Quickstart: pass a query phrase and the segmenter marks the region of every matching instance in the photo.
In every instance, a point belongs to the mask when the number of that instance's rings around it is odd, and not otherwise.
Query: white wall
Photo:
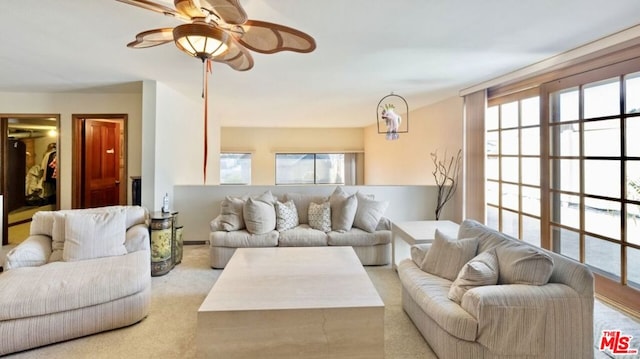
[[[58,158],[59,173],[58,182],[60,186],[60,208],[71,208],[71,188],[72,170],[71,166],[72,140],[72,127],[71,118],[73,114],[128,114],[127,128],[128,166],[128,176],[140,175],[142,159],[141,152],[141,93],[18,93],[0,92],[0,113],[9,114],[60,114],[60,120]],[[131,188],[131,181],[127,179],[128,190]],[[129,192],[129,202],[131,197]]]

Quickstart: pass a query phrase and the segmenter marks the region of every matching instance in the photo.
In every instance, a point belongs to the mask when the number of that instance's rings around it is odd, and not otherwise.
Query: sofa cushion
[[[276,229],[276,217],[274,205],[274,199],[270,191],[268,191],[263,194],[255,198],[248,198],[243,207],[243,215],[245,224],[248,231],[253,234],[264,234]]]
[[[102,213],[84,213],[80,212],[72,213],[70,212],[65,215],[65,236],[63,254],[63,261],[74,261],[105,257],[124,255],[127,251],[124,245],[126,228],[126,216],[124,211],[109,211]]]
[[[357,197],[357,208],[354,220],[353,226],[369,232],[374,232],[385,212],[389,204],[389,201],[376,201],[357,191],[356,195]]]
[[[216,247],[242,248],[265,247],[274,247],[278,245],[278,240],[279,232],[273,230],[267,233],[258,235],[249,233],[246,229],[243,230],[228,232],[223,231],[211,232],[210,236],[211,246]]]
[[[547,283],[553,271],[553,259],[548,254],[537,248],[523,243],[514,242],[513,244],[495,247],[499,266],[499,276],[498,283],[503,284],[518,284],[543,285]]]
[[[447,295],[452,282],[446,279],[424,272],[409,259],[405,259],[398,264],[398,274],[403,287],[406,291],[427,315],[449,334],[460,339],[473,342],[475,341],[478,333],[478,323],[475,318],[459,305],[447,298]]]
[[[454,281],[462,268],[471,258],[475,257],[478,244],[477,238],[455,239],[449,237],[437,229],[436,229],[433,243],[420,266],[423,271]]]
[[[311,228],[319,230],[325,232],[331,231],[331,218],[330,205],[329,200],[321,204],[311,203],[309,204],[308,215],[308,223]]]
[[[276,230],[281,231],[285,231],[296,227],[299,223],[298,215],[293,201],[291,200],[283,203],[277,200],[275,204],[276,216]]]
[[[417,266],[420,266],[422,263],[426,254],[430,248],[432,244],[430,243],[419,243],[421,244],[416,244],[411,246],[410,249],[410,254],[411,258]]]
[[[333,231],[328,233],[328,244],[332,246],[366,246],[381,245],[391,243],[391,232],[384,230],[371,233],[357,228],[353,228],[349,231],[345,232],[337,232]]]
[[[278,240],[278,245],[282,247],[301,246],[308,247],[319,246],[327,246],[327,233],[316,229],[311,228],[308,224],[302,224],[292,229],[280,232]]]
[[[322,203],[327,200],[327,196],[316,196],[298,193],[286,193],[284,196],[284,201],[293,200],[297,210],[300,224],[308,224],[308,211],[310,203]]]
[[[32,317],[83,308],[110,302],[133,295],[147,289],[150,285],[149,251],[138,251],[126,255],[73,262],[60,262],[50,263],[40,267],[30,267],[20,268],[2,273],[0,284],[0,321],[7,320]],[[24,283],[30,283],[29,290],[25,291]]]
[[[350,230],[352,228],[356,213],[358,204],[356,194],[348,195],[341,186],[338,186],[329,198],[331,210],[331,223],[333,231],[345,232]]]
[[[54,212],[51,212],[52,224],[51,236],[52,240],[52,251],[48,261],[50,262],[61,261],[63,257],[63,253],[65,236],[65,218],[64,211],[58,211]]]
[[[227,196],[221,203],[220,215],[217,219],[217,225],[221,230],[230,231],[240,230],[246,228],[245,225],[243,213],[243,209],[246,199],[237,197]]]
[[[498,281],[498,272],[499,270],[498,261],[494,248],[478,255],[465,264],[452,284],[448,294],[448,298],[460,304],[463,294],[468,290],[474,287],[486,285],[495,285]]]

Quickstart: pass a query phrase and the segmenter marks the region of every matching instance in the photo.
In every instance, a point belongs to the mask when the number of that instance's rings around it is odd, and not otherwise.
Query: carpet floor
[[[209,268],[209,253],[206,245],[190,245],[184,247],[184,257],[182,262],[166,275],[152,278],[152,300],[150,312],[147,318],[132,326],[13,354],[5,357],[15,359],[48,358],[133,358],[137,359],[150,358],[196,358],[195,335],[197,323],[197,310],[222,271]],[[431,359],[436,357],[403,310],[401,304],[401,286],[397,275],[389,266],[365,267],[385,304],[385,359]],[[621,329],[624,334],[633,336],[631,348],[640,348],[637,341],[640,337],[640,322],[624,315],[596,300],[594,327],[596,342],[604,329]],[[608,358],[607,354],[596,349],[594,344],[594,357],[599,358]]]

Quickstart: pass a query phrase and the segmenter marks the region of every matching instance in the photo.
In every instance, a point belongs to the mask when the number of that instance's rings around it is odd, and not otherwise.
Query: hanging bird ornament
[[[387,126],[386,139],[389,140],[396,140],[400,137],[398,133],[402,119],[399,115],[395,113],[395,105],[387,103],[383,106],[380,106],[381,110],[381,118],[385,120],[386,128]]]

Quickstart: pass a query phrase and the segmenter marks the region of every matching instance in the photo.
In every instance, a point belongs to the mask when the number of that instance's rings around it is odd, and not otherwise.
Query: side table
[[[392,222],[392,269],[397,270],[397,263],[403,259],[410,257],[410,247],[415,244],[426,243],[431,243],[434,239],[436,229],[450,236],[457,237],[459,225],[454,222],[446,220],[428,220],[424,221],[416,221]]]
[[[181,254],[182,250],[181,241],[177,240],[178,234],[181,238],[182,231],[182,227],[178,228],[177,224],[178,212],[172,212],[168,213],[160,212],[154,212],[150,214],[150,224],[149,228],[150,232],[151,262],[151,276],[160,276],[169,272],[175,265],[181,261]]]

